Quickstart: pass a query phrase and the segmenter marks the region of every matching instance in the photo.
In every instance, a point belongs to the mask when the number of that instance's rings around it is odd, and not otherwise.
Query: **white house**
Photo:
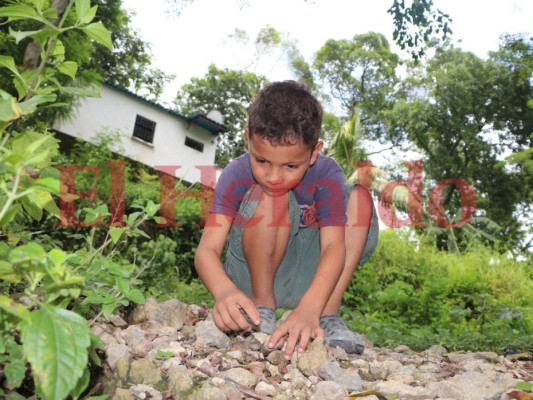
[[[139,96],[121,87],[106,83],[101,87],[101,98],[84,98],[71,119],[58,121],[53,128],[62,133],[94,143],[99,133],[106,131],[120,131],[121,142],[117,145],[124,150],[122,155],[155,168],[167,171],[175,171],[176,176],[189,183],[201,182],[201,171],[204,170],[204,178],[202,183],[214,187],[215,182],[206,182],[206,176],[212,176],[215,159],[215,140],[218,134],[225,131],[220,113],[212,112],[207,115],[195,114],[188,117]]]

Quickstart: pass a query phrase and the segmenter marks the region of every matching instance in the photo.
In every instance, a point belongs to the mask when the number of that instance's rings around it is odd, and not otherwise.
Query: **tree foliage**
[[[389,130],[396,140],[406,139],[416,145],[424,155],[424,172],[433,183],[446,179],[462,179],[473,185],[477,193],[478,215],[482,215],[497,223],[501,228],[499,239],[513,248],[521,238],[520,225],[516,213],[519,205],[528,203],[527,177],[523,174],[512,172],[503,160],[503,153],[530,146],[529,137],[524,135],[531,123],[531,110],[527,108],[527,102],[533,95],[529,72],[522,75],[514,73],[515,64],[510,63],[506,65],[499,60],[508,53],[505,46],[485,61],[468,52],[453,48],[440,49],[427,64],[406,81],[402,98],[397,101],[392,111],[388,113]],[[453,210],[460,210],[460,198],[455,186],[449,185],[444,198],[444,205],[449,208],[450,216],[453,220]]]
[[[393,40],[399,45],[402,50],[407,50],[416,61],[425,54],[425,48],[430,40],[437,38],[441,35],[441,40],[445,41],[452,33],[450,26],[452,21],[449,15],[434,7],[432,0],[412,0],[410,6],[405,4],[405,0],[393,0],[393,5],[388,9],[388,13],[392,15],[394,27]]]
[[[382,34],[374,33],[369,33],[354,36],[351,40],[329,40],[317,51],[313,66],[318,80],[323,84],[323,88],[329,96],[341,104],[344,115],[350,118],[355,112],[356,108],[361,109],[361,118],[367,134],[377,137],[380,130],[379,115],[389,104],[388,94],[391,93],[397,80],[396,71],[400,58],[390,50],[389,43]]]
[[[96,16],[102,25],[109,27],[112,46],[105,47],[92,40],[85,40],[82,32],[75,30],[65,32],[61,38],[63,56],[77,64],[75,87],[85,87],[98,80],[108,80],[135,91],[139,91],[148,98],[154,99],[162,93],[165,84],[171,77],[160,70],[151,66],[150,48],[131,27],[131,18],[123,8],[121,0],[99,1],[93,3]],[[0,26],[0,53],[14,57],[15,64],[29,70],[36,66],[42,56],[40,42],[34,38],[27,36],[16,39],[8,31],[32,31],[41,29],[45,23],[35,19],[14,19]],[[71,93],[59,93],[65,103],[64,107],[42,110],[39,114],[39,119],[51,121],[58,116],[66,116],[71,109],[67,104],[73,104]],[[0,78],[0,86],[13,95],[17,91],[7,75],[3,74]],[[68,23],[74,23],[75,17],[71,14],[67,14]],[[59,76],[59,82],[66,83],[69,76]],[[56,1],[52,5],[59,4],[64,9],[67,3]],[[0,1],[0,7],[11,3],[7,1]]]
[[[216,162],[220,165],[224,166],[232,159],[245,152],[246,148],[243,137],[247,119],[247,109],[255,95],[266,82],[266,78],[253,73],[228,69],[219,69],[214,65],[210,65],[208,71],[203,78],[192,78],[190,83],[183,86],[177,95],[176,106],[180,112],[187,114],[199,111],[205,114],[212,110],[219,110],[224,117],[224,125],[228,128],[228,132],[218,135]]]

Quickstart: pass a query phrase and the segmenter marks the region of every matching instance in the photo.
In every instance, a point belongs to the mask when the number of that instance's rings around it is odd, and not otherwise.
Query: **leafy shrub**
[[[26,38],[36,40],[42,49],[40,63],[36,70],[18,69],[12,56],[0,55],[0,69],[10,71],[17,96],[0,90],[0,221],[2,240],[0,247],[0,360],[3,373],[0,397],[15,399],[24,396],[49,399],[79,398],[89,384],[90,376],[88,368],[89,356],[98,365],[99,360],[94,351],[100,342],[91,332],[87,318],[92,313],[108,315],[118,307],[128,305],[130,301],[142,303],[145,296],[134,286],[139,284],[137,267],[117,257],[118,250],[124,241],[144,234],[139,228],[158,211],[158,206],[149,202],[139,211],[125,216],[127,226],[115,226],[97,233],[95,227],[86,235],[70,233],[80,244],[75,250],[64,245],[40,227],[43,220],[58,222],[60,214],[52,194],[67,202],[75,200],[63,191],[58,178],[59,172],[50,167],[51,160],[57,153],[58,143],[49,133],[35,130],[27,121],[36,121],[47,106],[61,106],[56,97],[61,94],[86,95],[92,91],[60,83],[67,79],[76,80],[77,63],[65,59],[65,47],[59,38],[63,33],[74,30],[82,31],[92,40],[111,47],[110,33],[99,23],[93,22],[97,6],[91,6],[89,0],[74,0],[67,3],[63,18],[58,19],[56,9],[49,7],[49,2],[10,2],[0,8],[0,18],[7,18],[7,23],[23,20],[36,22],[41,29],[29,31],[8,29],[17,43]],[[94,222],[99,215],[105,221],[111,217],[105,206],[85,207],[79,215],[83,222]],[[57,25],[48,20],[57,19]]]
[[[380,232],[380,242],[375,254],[368,263],[358,269],[344,298],[342,313],[354,330],[364,333],[379,346],[409,345],[416,349],[424,349],[438,342],[452,349],[467,349],[471,350],[490,349],[502,352],[508,349],[527,349],[533,339],[533,288],[532,269],[524,262],[516,261],[484,247],[479,247],[463,255],[442,252],[418,240],[409,232],[388,230]]]

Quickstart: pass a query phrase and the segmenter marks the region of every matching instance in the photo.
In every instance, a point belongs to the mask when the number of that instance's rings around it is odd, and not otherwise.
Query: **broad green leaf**
[[[36,190],[28,194],[28,199],[41,209],[45,209],[53,214],[57,216],[59,214],[59,210],[53,199],[51,194],[47,191],[40,190]]]
[[[95,17],[98,6],[90,7],[90,0],[75,0],[75,8],[78,21],[83,24],[87,24],[91,22]]]
[[[102,23],[98,22],[96,23],[92,23],[86,26],[81,28],[87,35],[90,38],[103,45],[112,51],[113,47],[110,32],[106,29]]]
[[[29,91],[29,87],[25,80],[20,76],[15,76],[13,80],[14,85],[16,90],[17,90],[18,98],[19,101],[23,99],[28,93]]]
[[[12,142],[12,149],[16,152],[29,155],[25,158],[25,163],[29,165],[33,165],[37,167],[45,167],[49,165],[52,157],[58,153],[58,149],[59,147],[57,139],[50,135],[30,131],[26,131],[15,138]]]
[[[75,10],[78,20],[81,20],[88,12],[90,8],[90,0],[75,0]]]
[[[10,121],[16,118],[16,115],[13,110],[13,105],[16,104],[16,100],[12,97],[6,98],[1,98],[0,101],[0,121]]]
[[[88,356],[88,348],[90,344],[90,331],[87,321],[79,315],[71,311],[54,307],[49,305],[43,305],[40,309],[31,313],[31,322],[20,324],[21,335],[25,357],[30,362],[35,381],[37,392],[41,394],[43,398],[48,400],[57,399],[64,399],[77,385],[87,366]]]
[[[28,5],[24,4],[16,4],[18,5],[6,6],[0,8],[0,17],[7,17],[9,21],[24,19],[33,19],[41,22],[47,25],[52,25],[49,21],[38,13],[34,8]]]
[[[43,247],[35,242],[30,242],[15,248],[10,252],[8,257],[10,262],[14,264],[18,264],[32,261],[33,262],[41,263],[46,261],[47,255]]]
[[[114,312],[117,306],[117,304],[116,300],[111,301],[102,305],[102,311],[103,315],[107,318]]]
[[[58,70],[62,73],[72,78],[73,79],[75,79],[77,70],[78,69],[78,65],[76,62],[72,61],[65,61],[57,66]]]
[[[126,278],[128,278],[130,274],[128,270],[123,266],[114,262],[109,262],[109,263],[106,267],[107,271],[112,274],[115,275]]]
[[[73,95],[77,96],[88,97],[100,97],[100,89],[95,87],[90,88],[74,87],[67,87],[59,85],[58,84],[58,89],[60,93]]]
[[[25,364],[23,360],[14,360],[4,366],[4,372],[7,379],[7,383],[10,388],[13,389],[20,387],[25,376],[26,371]]]
[[[117,243],[122,235],[127,229],[128,228],[116,228],[113,227],[109,228],[109,233],[111,237],[113,243]]]
[[[159,360],[166,360],[175,356],[173,352],[160,350],[158,349],[156,353],[156,359]]]
[[[520,381],[519,383],[518,381],[515,387],[516,388],[523,391],[532,393],[531,392],[533,391],[533,383],[529,382]]]
[[[40,104],[48,103],[52,102],[56,100],[56,94],[38,94],[33,96],[30,100],[24,101],[18,104],[20,108],[22,115],[26,115],[34,112]]]
[[[28,37],[33,37],[31,36],[42,34],[45,30],[49,30],[48,28],[44,29],[37,30],[31,31],[16,31],[10,28],[9,26],[9,34],[15,39],[16,43],[17,44],[24,39]]]
[[[43,187],[49,189],[52,193],[57,194],[59,194],[60,184],[60,183],[59,179],[52,177],[44,177],[46,178],[37,179],[35,182],[34,181],[35,185]]]
[[[23,208],[30,217],[35,221],[40,221],[42,218],[42,207],[41,207],[33,202],[29,197],[30,194],[19,199],[19,202],[22,204]]]
[[[24,321],[30,321],[31,317],[30,312],[23,305],[16,302],[12,299],[4,295],[0,295],[0,309],[1,309],[10,314]]]
[[[98,7],[96,4],[95,6],[91,7],[88,12],[84,15],[80,21],[81,23],[85,24],[89,24],[95,18]]]
[[[43,16],[48,19],[57,19],[58,17],[57,13],[57,9],[53,7],[48,7],[42,14]],[[44,4],[44,2],[40,1],[40,2]],[[42,9],[43,6],[39,7]]]
[[[128,280],[123,278],[117,277],[116,279],[115,277],[115,282],[121,293],[125,294],[129,292],[131,289]]]
[[[160,207],[160,205],[155,203],[151,201],[149,201],[146,207],[146,211],[147,215],[151,217],[155,215],[159,209]]]
[[[12,264],[9,263],[3,260],[0,260],[0,279],[10,282],[16,283],[21,281],[23,279],[23,275],[19,273],[13,268]]]
[[[16,67],[13,57],[0,55],[0,66],[3,67],[7,68],[16,75],[19,75],[19,71]]]
[[[12,204],[4,214],[0,218],[0,226],[4,226],[7,224],[20,212],[21,208],[19,204]]]
[[[144,304],[145,302],[145,298],[143,294],[138,290],[136,289],[134,289],[126,293],[126,298],[129,300],[134,302],[138,304]]]
[[[48,254],[48,258],[55,264],[53,265],[59,266],[63,264],[66,260],[67,258],[67,254],[63,251],[59,249],[56,248],[51,250]]]
[[[89,384],[90,382],[90,372],[88,368],[86,368],[82,376],[78,381],[76,387],[72,390],[70,394],[74,400],[78,399],[85,390]]]
[[[47,2],[46,0],[33,0],[32,2],[39,11],[43,9],[45,6]]]
[[[63,62],[64,60],[65,52],[65,48],[63,44],[60,40],[56,40],[53,49],[51,53],[51,56],[56,57],[59,62]]]

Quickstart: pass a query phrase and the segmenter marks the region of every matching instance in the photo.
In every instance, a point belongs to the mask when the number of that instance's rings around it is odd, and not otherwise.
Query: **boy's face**
[[[250,135],[247,130],[246,135],[248,142],[248,150],[250,154],[251,169],[255,179],[267,195],[275,197],[283,195],[295,187],[300,183],[309,167],[315,162],[318,154],[323,145],[320,141],[312,150],[306,145],[300,142],[293,145],[273,145],[265,138],[257,134]]]

